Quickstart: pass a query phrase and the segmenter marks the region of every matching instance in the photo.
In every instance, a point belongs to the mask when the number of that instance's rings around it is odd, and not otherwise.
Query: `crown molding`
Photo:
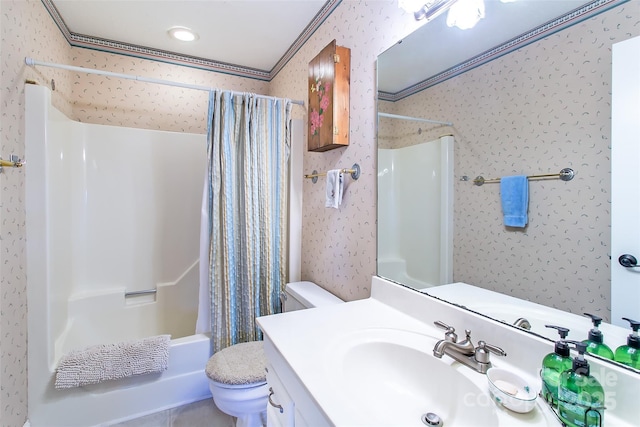
[[[133,57],[201,69],[207,71],[223,73],[241,77],[250,78],[265,81],[271,81],[287,64],[343,0],[327,0],[321,9],[271,70],[261,70],[217,61],[209,59],[192,56],[116,41],[71,32],[57,9],[51,0],[41,0],[46,9],[69,44],[74,47],[91,49],[109,53],[119,54]]]

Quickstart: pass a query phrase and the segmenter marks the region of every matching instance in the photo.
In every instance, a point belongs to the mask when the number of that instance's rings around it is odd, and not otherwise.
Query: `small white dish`
[[[527,413],[534,409],[537,396],[536,390],[525,380],[512,372],[498,368],[490,368],[487,372],[487,376],[490,392],[494,400],[499,404],[510,410],[520,413]]]

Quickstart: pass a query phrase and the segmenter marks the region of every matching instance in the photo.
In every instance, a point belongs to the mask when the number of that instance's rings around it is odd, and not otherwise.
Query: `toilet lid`
[[[206,373],[208,377],[214,381],[225,384],[234,385],[251,384],[266,381],[266,374],[265,370],[267,362],[264,352],[262,340],[244,343],[236,344],[226,348],[214,354],[209,360],[206,366]]]

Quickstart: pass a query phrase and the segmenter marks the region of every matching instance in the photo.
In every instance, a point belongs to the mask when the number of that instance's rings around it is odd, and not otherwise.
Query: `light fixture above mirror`
[[[423,20],[430,21],[446,11],[448,11],[447,20],[448,27],[457,27],[463,30],[473,28],[485,15],[485,7],[484,0],[430,0],[425,3],[424,0],[398,0],[398,6],[408,12],[412,12],[416,20]],[[500,0],[504,3],[509,3],[517,0]]]
[[[419,9],[414,12],[414,16],[416,20],[420,20],[424,19],[428,22],[434,19],[438,16],[451,8],[458,0],[432,0],[422,5]]]
[[[463,30],[472,28],[477,24],[480,19],[484,18],[485,14],[485,6],[483,0],[458,0],[453,4],[451,5],[447,16],[447,24],[450,28],[455,26]]]

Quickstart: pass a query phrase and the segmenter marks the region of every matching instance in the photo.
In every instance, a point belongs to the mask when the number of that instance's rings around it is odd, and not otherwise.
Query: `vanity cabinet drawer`
[[[294,402],[282,383],[271,364],[267,364],[266,370],[266,374],[269,391],[269,397],[267,405],[267,427],[294,427],[295,423],[294,406]]]

